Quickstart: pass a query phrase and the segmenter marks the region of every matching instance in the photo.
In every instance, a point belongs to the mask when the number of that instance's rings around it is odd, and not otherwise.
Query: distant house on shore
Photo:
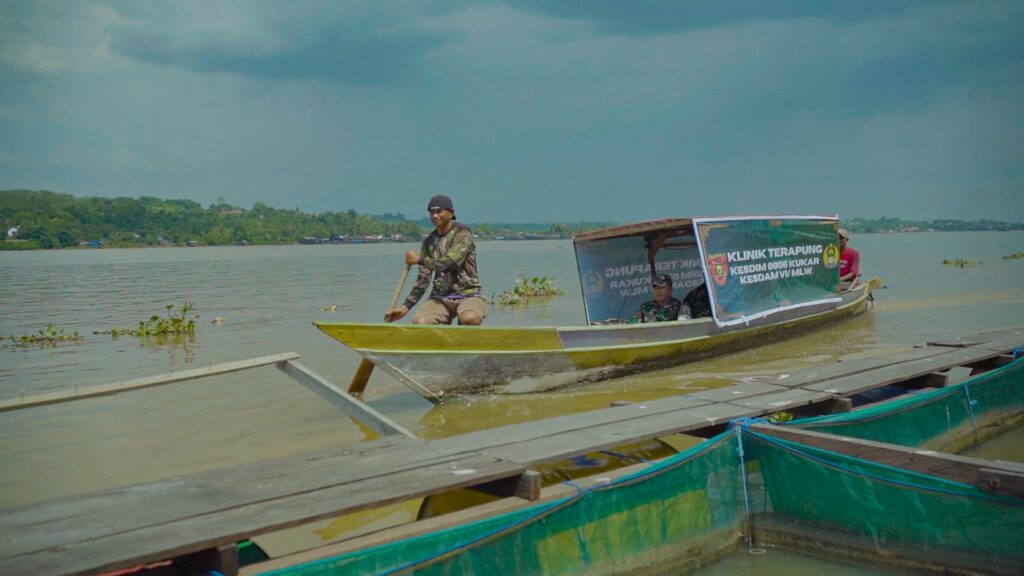
[[[19,227],[16,226],[9,228],[7,232],[7,237],[9,238],[13,238],[17,236],[18,232],[18,228]]]
[[[193,240],[190,240],[186,241],[186,246],[191,247],[196,247],[199,245],[198,241]]]

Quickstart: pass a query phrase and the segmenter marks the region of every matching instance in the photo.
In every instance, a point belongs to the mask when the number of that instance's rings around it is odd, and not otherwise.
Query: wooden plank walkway
[[[218,548],[254,536],[371,507],[483,484],[517,487],[532,466],[617,445],[724,424],[735,417],[756,416],[826,402],[872,388],[916,378],[966,364],[977,364],[996,359],[1024,343],[1024,330],[970,336],[969,346],[925,346],[883,361],[875,359],[841,362],[768,382],[746,382],[730,387],[476,432],[426,443],[398,435],[362,444],[159,481],[0,511],[0,574],[70,574],[109,571]]]

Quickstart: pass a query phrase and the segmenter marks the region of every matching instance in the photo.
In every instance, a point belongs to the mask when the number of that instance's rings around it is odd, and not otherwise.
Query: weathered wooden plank
[[[573,430],[585,430],[592,427],[629,421],[640,418],[646,418],[665,413],[672,413],[683,409],[712,405],[698,399],[685,396],[677,396],[646,402],[640,402],[614,408],[608,408],[552,418],[540,421],[526,422],[498,428],[479,431],[433,441],[429,444],[436,448],[442,447],[456,453],[523,443]],[[545,455],[535,460],[528,458],[519,462],[527,464],[549,460]]]
[[[346,484],[383,482],[389,476],[421,467],[456,461],[463,454],[396,436],[387,439],[331,451],[322,451],[184,476],[80,496],[69,497],[0,511],[0,558],[49,547],[169,522],[186,517],[209,513],[282,497],[294,493],[309,492]]]
[[[734,385],[690,393],[687,396],[711,403],[720,402],[732,402],[748,397],[781,392],[787,391],[790,388],[765,382],[742,382]]]
[[[654,414],[644,417],[576,429],[567,429],[516,443],[480,448],[481,453],[512,462],[535,464],[562,459],[584,453],[670,434],[726,423],[731,419],[750,414],[750,410],[731,404],[723,403]],[[626,408],[607,409],[611,412],[618,412]]]
[[[902,446],[823,433],[792,426],[776,426],[757,424],[749,426],[751,430],[764,435],[776,437],[899,468],[927,474],[962,483],[973,485],[977,483],[981,472],[988,469],[997,469],[1002,472],[1017,474],[1024,473],[1024,464],[998,463],[991,461]]]
[[[382,436],[395,435],[403,435],[414,439],[418,439],[414,434],[396,422],[342,390],[305,366],[297,362],[282,361],[275,364],[279,370],[343,411],[347,415],[358,420]]]
[[[199,368],[114,383],[74,389],[0,401],[0,412],[35,407],[81,399],[115,394],[211,376],[224,374],[268,365],[299,358],[300,354],[290,352],[280,354],[214,365],[203,368]]]
[[[746,408],[751,416],[787,410],[811,404],[827,402],[833,399],[833,393],[795,388],[773,393],[737,399],[729,403]]]
[[[0,546],[2,555],[22,553],[43,547],[73,542],[81,538],[100,536],[118,530],[136,529],[190,515],[244,505],[250,502],[277,497],[288,492],[306,491],[383,476],[445,459],[450,460],[485,446],[511,444],[549,435],[565,429],[584,429],[595,424],[607,424],[707,404],[696,399],[677,397],[651,403],[641,403],[611,411],[598,411],[566,416],[539,423],[533,422],[421,444],[396,437],[334,451],[325,451],[183,477],[89,495],[69,498],[0,512]],[[523,464],[552,459],[544,454],[535,459],[525,458]]]
[[[253,536],[376,506],[389,504],[449,489],[463,487],[521,474],[524,467],[480,455],[469,455],[453,461],[406,470],[379,482],[355,482],[220,510],[127,531],[117,531],[107,535],[49,547],[26,554],[0,559],[0,573],[37,575],[80,574],[108,571],[205,550]]]
[[[858,374],[888,366],[899,365],[909,361],[938,356],[948,353],[949,349],[938,347],[920,347],[903,350],[881,357],[872,357],[843,360],[821,366],[801,370],[790,374],[787,378],[770,380],[770,383],[780,386],[796,387]]]
[[[1024,334],[1020,335],[1007,335],[1006,337],[983,342],[976,345],[975,347],[1007,353],[1011,352],[1018,347],[1024,346]]]
[[[802,386],[804,389],[829,392],[846,396],[925,375],[937,371],[945,370],[953,367],[980,361],[999,355],[999,352],[980,348],[939,348],[947,351],[940,355],[888,366],[848,376]]]

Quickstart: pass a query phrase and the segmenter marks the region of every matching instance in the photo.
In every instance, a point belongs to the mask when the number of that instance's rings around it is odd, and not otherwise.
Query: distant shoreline
[[[434,228],[426,218],[411,220],[404,213],[360,214],[354,210],[313,213],[277,208],[257,202],[249,209],[221,202],[205,207],[191,200],[149,197],[119,198],[80,197],[42,190],[0,190],[0,226],[1,250],[111,247],[208,246],[407,242],[422,239]],[[948,219],[912,220],[881,216],[877,218],[847,218],[840,224],[853,234],[868,233],[942,231],[1003,231],[1024,229],[1024,224],[984,219],[969,221]],[[625,224],[624,222],[582,220],[574,222],[552,221],[546,223],[468,222],[480,240],[527,240],[569,238],[584,232]]]
[[[374,241],[358,241],[340,242],[336,241],[312,242],[301,242],[229,244],[165,244],[83,245],[48,248],[39,247],[30,241],[18,240],[8,240],[0,242],[0,252],[9,251],[13,252],[28,251],[81,250],[85,251],[101,249],[148,249],[171,248],[204,248],[278,246],[330,246],[353,245],[402,244],[418,244],[422,241],[415,239],[405,239],[399,240],[386,239]],[[993,230],[989,229],[930,230],[900,230],[866,231],[849,228],[850,232],[856,235],[873,234],[912,234],[935,233],[988,232],[998,233],[1009,232],[1024,232],[1024,229]],[[571,237],[545,237],[476,237],[477,242],[510,242],[552,240],[571,240]]]

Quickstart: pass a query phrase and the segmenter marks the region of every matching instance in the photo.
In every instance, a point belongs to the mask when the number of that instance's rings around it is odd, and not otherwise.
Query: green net
[[[973,443],[976,434],[997,430],[1001,425],[1017,423],[1024,410],[1024,358],[1019,358],[1013,362],[997,369],[971,378],[956,386],[908,395],[907,397],[852,412],[795,420],[785,424],[816,431],[907,446],[935,449],[955,449],[962,446],[961,438]]]
[[[271,574],[295,576],[410,573],[428,575],[495,574],[677,574],[709,562],[735,548],[743,531],[754,545],[766,543],[852,562],[953,573],[1024,574],[1024,498],[986,492],[974,487],[751,432],[742,421],[723,434],[627,476],[577,492],[571,496],[429,534],[276,571]],[[829,433],[912,446],[932,446],[975,435],[984,428],[1019,419],[1024,410],[1024,360],[1020,360],[954,387],[922,393],[851,413],[795,421],[790,424]]]
[[[871,462],[751,432],[742,432],[748,458],[755,459],[761,468],[767,498],[760,512],[755,533],[761,541],[812,549],[816,547],[833,557],[841,555],[876,565],[890,558],[899,558],[903,567],[933,565],[973,567],[983,572],[1014,573],[1024,567],[1024,499],[990,493],[971,486]]]
[[[273,572],[292,576],[407,573],[430,575],[511,574],[631,573],[637,570],[675,572],[721,554],[735,546],[742,514],[739,463],[731,433],[727,433],[687,451],[647,467],[643,471],[594,488],[579,491],[571,497],[516,512],[403,541]]]

